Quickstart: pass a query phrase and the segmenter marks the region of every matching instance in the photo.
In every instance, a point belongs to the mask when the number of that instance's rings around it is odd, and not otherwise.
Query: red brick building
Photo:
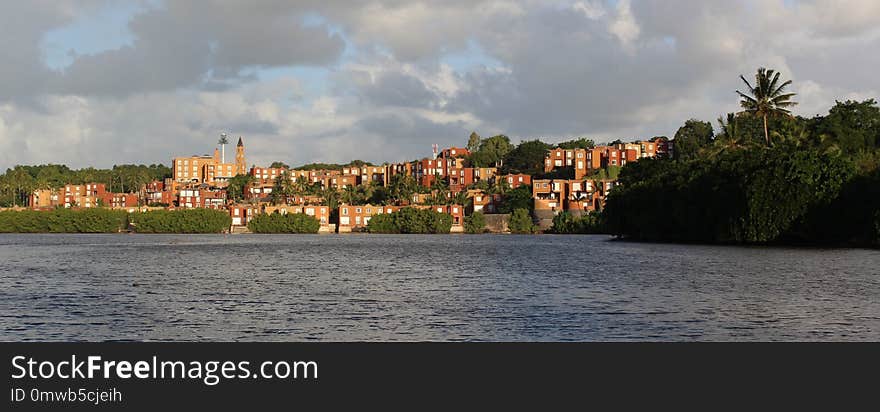
[[[355,230],[360,230],[366,227],[372,216],[376,215],[393,213],[401,209],[399,206],[366,205],[343,205],[339,206],[339,217],[338,232],[341,233],[351,232]]]

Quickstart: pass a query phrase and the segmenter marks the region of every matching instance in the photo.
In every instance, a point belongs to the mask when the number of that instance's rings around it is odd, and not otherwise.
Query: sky
[[[584,136],[598,141],[633,140],[673,134],[689,117],[710,121],[739,108],[735,90],[744,88],[739,75],[751,77],[760,65],[781,71],[797,95],[796,115],[825,114],[835,100],[880,98],[880,1],[872,0],[422,0],[321,0],[183,1],[37,0],[0,3],[0,171],[18,164],[60,163],[75,167],[168,163],[172,157],[212,153],[221,132],[244,139],[249,166],[281,161],[294,166],[312,162],[345,162],[360,159],[379,163],[405,161],[430,155],[432,144],[464,146],[472,130],[485,137],[502,133],[515,142],[538,138],[551,143]]]

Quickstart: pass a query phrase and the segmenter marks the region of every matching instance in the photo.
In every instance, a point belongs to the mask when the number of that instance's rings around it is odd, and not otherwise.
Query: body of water
[[[809,249],[653,244],[608,241],[606,236],[411,235],[52,235],[0,235],[0,339],[7,341],[128,340],[321,341],[435,341],[748,340],[880,340],[880,251],[860,249]]]

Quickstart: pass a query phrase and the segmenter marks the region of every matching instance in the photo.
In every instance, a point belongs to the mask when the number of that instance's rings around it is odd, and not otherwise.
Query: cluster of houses
[[[535,179],[529,174],[500,174],[497,167],[473,167],[468,160],[471,153],[467,148],[452,147],[439,151],[435,145],[433,156],[416,161],[379,165],[346,166],[340,169],[295,170],[282,167],[246,167],[244,142],[239,137],[233,162],[226,163],[224,144],[211,155],[172,158],[172,177],[147,183],[136,193],[115,193],[108,191],[103,183],[68,185],[56,190],[45,189],[32,192],[30,205],[33,209],[110,207],[130,210],[206,208],[229,211],[234,231],[236,227],[246,227],[250,218],[263,213],[302,213],[315,217],[321,224],[321,232],[350,232],[364,229],[373,215],[396,212],[404,207],[426,208],[449,214],[453,222],[452,232],[463,231],[464,216],[474,212],[495,213],[504,199],[503,191],[489,191],[484,188],[502,185],[507,190],[530,184],[534,201],[534,217],[544,223],[562,210],[577,215],[601,209],[606,196],[617,184],[616,180],[605,177],[597,178],[597,172],[612,166],[620,166],[644,158],[670,155],[673,143],[663,139],[631,142],[591,148],[551,149],[546,155],[544,166],[545,177],[560,169],[574,170],[562,179]],[[391,205],[341,204],[332,212],[321,196],[299,193],[279,202],[271,196],[278,179],[284,178],[314,187],[341,190],[367,184],[388,186],[396,175],[406,175],[423,188],[433,188],[438,178],[443,180],[448,198],[462,199],[462,192],[467,200],[466,204],[430,204],[437,199],[432,194],[416,193],[411,199],[397,200]],[[250,175],[249,182],[241,194],[242,201],[234,202],[227,192],[230,180],[239,175]]]

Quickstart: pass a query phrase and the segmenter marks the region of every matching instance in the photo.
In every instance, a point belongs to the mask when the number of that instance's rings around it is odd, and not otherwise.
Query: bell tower
[[[243,142],[240,136],[236,148],[235,164],[236,174],[247,174]]]

